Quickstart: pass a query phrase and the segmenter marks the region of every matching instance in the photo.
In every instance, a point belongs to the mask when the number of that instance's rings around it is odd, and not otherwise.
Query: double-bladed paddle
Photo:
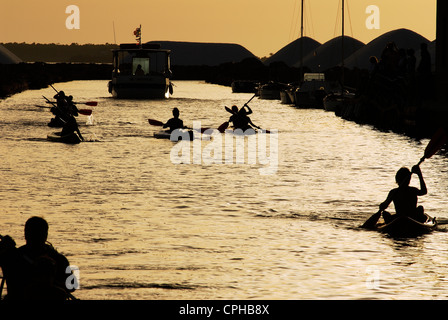
[[[148,121],[150,125],[159,126],[163,126],[165,123],[162,122],[154,119],[148,119]],[[200,132],[203,133],[210,129],[211,128],[200,128]]]
[[[96,101],[89,101],[87,102],[73,102],[73,104],[82,104],[90,106],[97,106],[98,104],[98,102]],[[47,103],[51,103],[53,102],[47,101]]]
[[[90,109],[78,109],[78,113],[85,115],[90,115],[92,114],[92,110]],[[42,108],[46,108],[49,109],[52,107],[48,106],[36,105],[36,107]]]
[[[446,143],[448,139],[448,135],[443,127],[440,127],[435,133],[429,142],[425,149],[423,157],[420,160],[417,165],[418,166],[426,159],[430,158]],[[382,210],[380,210],[371,217],[360,227],[370,229],[374,228],[374,227],[381,216]]]

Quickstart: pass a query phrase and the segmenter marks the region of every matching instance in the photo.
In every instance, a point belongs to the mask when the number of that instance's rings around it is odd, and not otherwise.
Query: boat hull
[[[399,237],[412,237],[417,236],[431,232],[437,228],[437,224],[436,220],[428,216],[426,222],[420,222],[409,217],[405,216],[397,216],[387,223],[383,223],[377,224],[376,229],[377,230],[383,233],[386,233],[392,236]]]
[[[346,93],[343,95],[339,93],[332,92],[324,97],[323,102],[323,104],[325,111],[330,111],[337,112],[342,109],[343,105],[353,104],[355,100],[355,94],[351,93]]]
[[[145,77],[132,77],[127,77],[125,78],[116,78],[109,82],[109,91],[114,98],[123,99],[162,99],[169,98],[172,92],[172,88],[168,78],[161,78],[153,79]]]
[[[61,137],[61,132],[54,132],[52,133],[47,135],[47,140],[54,142],[59,142],[69,144],[78,144],[82,141],[81,140],[77,133],[73,132],[74,133],[62,136]]]

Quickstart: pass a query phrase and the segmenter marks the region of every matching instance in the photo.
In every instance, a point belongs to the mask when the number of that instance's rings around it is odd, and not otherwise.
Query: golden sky
[[[55,43],[67,44],[74,43],[113,43],[134,42],[133,30],[141,23],[143,41],[162,40],[204,42],[219,42],[240,44],[259,57],[266,56],[277,51],[300,36],[300,0],[122,0],[0,0],[0,42]],[[436,0],[346,0],[346,34],[366,43],[380,35],[388,31],[400,28],[407,28],[419,33],[431,41],[435,39],[436,25]],[[323,43],[341,34],[340,6],[341,0],[305,0],[305,35]],[[76,5],[79,9],[79,29],[67,29],[66,21],[70,14],[65,12],[68,5]],[[379,10],[379,29],[367,29],[366,22],[371,13],[365,13],[368,5],[375,5]]]

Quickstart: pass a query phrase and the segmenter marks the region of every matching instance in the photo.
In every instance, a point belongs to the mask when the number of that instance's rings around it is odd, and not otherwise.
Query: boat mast
[[[345,32],[344,27],[345,23],[344,22],[344,16],[345,12],[344,7],[345,0],[342,0],[342,28],[341,47],[341,56],[342,64],[341,62],[342,70],[341,77],[342,87],[345,87],[344,86],[344,30]],[[342,88],[342,96],[344,93],[344,89]]]
[[[303,70],[303,32],[304,28],[303,26],[304,8],[304,0],[301,0],[301,29],[300,48],[300,67],[301,79],[302,81],[304,77]]]

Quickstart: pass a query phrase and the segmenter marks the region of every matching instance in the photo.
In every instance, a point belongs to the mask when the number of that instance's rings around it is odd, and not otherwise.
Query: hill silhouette
[[[376,38],[354,53],[344,61],[346,68],[352,68],[369,69],[369,57],[373,56],[380,57],[388,42],[394,42],[398,48],[402,48],[407,49],[412,48],[417,52],[420,48],[420,43],[425,43],[430,44],[430,41],[416,32],[406,29],[397,29],[386,33]]]
[[[303,37],[295,40],[284,47],[267,59],[266,58],[265,64],[268,65],[274,62],[283,62],[290,67],[300,63],[301,45],[303,45],[303,58],[305,58],[308,54],[313,52],[317,48],[321,45],[320,43],[311,38],[307,37]]]
[[[8,43],[4,43],[5,48],[12,52],[18,57],[25,62],[54,62],[69,63],[73,62],[92,63],[112,63],[112,50],[118,48],[118,45],[108,44],[101,45],[91,44],[82,45],[76,44],[67,45],[55,44],[44,44]],[[171,65],[182,65],[197,66],[201,65],[216,66],[223,63],[232,62],[239,62],[247,58],[256,58],[252,53],[243,47],[236,44],[213,43],[177,42],[173,41],[151,41],[151,43],[159,43],[163,49],[168,49],[172,51],[171,60]]]
[[[304,65],[309,68],[314,72],[322,72],[333,67],[340,65],[342,61],[341,57],[342,53],[342,36],[339,36],[328,41],[323,44],[307,55],[305,57],[303,61]],[[348,57],[361,48],[366,45],[360,41],[348,36],[344,36],[344,58]],[[299,63],[297,63],[293,66],[300,67]]]
[[[252,53],[240,45],[236,44],[220,43],[208,43],[188,42],[166,41],[152,41],[149,43],[159,43],[163,49],[171,50],[171,65],[194,66],[206,65],[209,66],[216,66],[225,63],[232,62],[236,63],[248,58],[256,58]]]

